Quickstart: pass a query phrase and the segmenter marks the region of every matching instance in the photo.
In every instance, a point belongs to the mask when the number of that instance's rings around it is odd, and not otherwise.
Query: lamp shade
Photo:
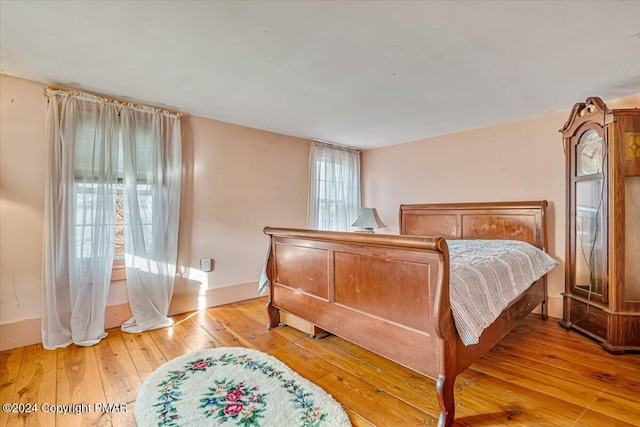
[[[373,228],[380,228],[385,227],[384,223],[380,219],[375,208],[368,208],[364,207],[362,210],[356,221],[351,226],[364,228],[367,232],[373,232]]]

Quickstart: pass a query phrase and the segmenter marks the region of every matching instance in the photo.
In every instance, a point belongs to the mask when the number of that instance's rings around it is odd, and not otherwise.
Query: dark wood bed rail
[[[264,227],[264,233],[268,235],[282,237],[299,238],[323,241],[332,241],[337,240],[348,243],[359,243],[370,245],[398,247],[434,250],[441,251],[446,242],[442,237],[438,237],[391,235],[367,233],[340,232],[290,228]]]

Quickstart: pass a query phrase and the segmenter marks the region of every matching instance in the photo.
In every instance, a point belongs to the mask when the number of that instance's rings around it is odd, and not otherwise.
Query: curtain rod
[[[327,146],[333,148],[344,150],[345,151],[359,152],[363,151],[357,148],[356,148],[343,145],[323,140],[317,139],[310,140],[314,143],[321,145]]]
[[[184,115],[181,112],[150,104],[147,104],[110,96],[77,89],[58,86],[48,86],[46,90],[66,92],[77,94],[84,94],[99,98],[108,102],[112,102],[118,104],[133,106],[135,108],[149,108],[180,116]],[[50,95],[46,94],[47,99],[48,101]]]

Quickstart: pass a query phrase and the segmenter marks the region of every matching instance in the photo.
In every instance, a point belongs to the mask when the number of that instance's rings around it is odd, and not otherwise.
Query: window
[[[123,142],[119,120],[111,129],[118,136],[111,141],[117,141],[117,146],[109,147],[106,139],[97,129],[96,122],[101,119],[98,111],[81,111],[76,126],[76,140],[74,156],[74,189],[76,197],[75,225],[76,229],[76,256],[81,259],[89,259],[92,255],[96,224],[104,224],[114,228],[114,240],[113,244],[114,258],[112,274],[112,280],[123,280],[125,276],[125,228],[127,224],[125,213],[127,208],[125,199],[123,164]],[[134,197],[141,213],[140,217],[145,242],[150,242],[152,223],[152,195],[148,164],[150,152],[151,131],[149,126],[141,125],[135,132],[136,145],[135,162],[137,192]],[[96,156],[98,149],[103,153]]]
[[[318,224],[317,228],[324,230],[340,230],[344,228],[340,225],[347,223],[346,212],[346,204],[344,196],[342,175],[343,177],[342,165],[339,163],[335,163],[323,156],[323,158],[318,159],[318,173],[317,177],[318,183]]]
[[[351,231],[351,224],[356,220],[360,210],[360,151],[337,147],[322,143],[314,142],[311,147],[310,158],[310,181],[308,227],[315,229],[337,231]]]

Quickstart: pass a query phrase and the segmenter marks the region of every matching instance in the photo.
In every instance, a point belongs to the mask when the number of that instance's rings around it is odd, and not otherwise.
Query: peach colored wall
[[[45,123],[46,105],[42,86],[29,81],[0,75],[0,323],[19,319],[40,317],[40,297],[43,262],[42,252],[46,146],[45,148]]]
[[[187,165],[193,165],[192,181],[185,183],[180,230],[179,264],[186,279],[177,281],[175,293],[190,292],[206,287],[213,287],[259,280],[269,241],[262,231],[265,226],[305,227],[306,223],[309,141],[188,115],[183,120],[183,131],[186,154],[193,153],[193,158],[184,160]],[[203,273],[198,270],[200,258],[213,258],[215,262],[213,273]]]
[[[569,110],[538,117],[370,150],[363,152],[362,180],[363,184],[363,206],[376,207],[383,221],[388,227],[379,232],[398,233],[398,206],[403,203],[421,203],[532,200],[545,199],[551,202],[548,211],[549,253],[562,263],[549,275],[550,314],[555,317],[562,317],[561,293],[564,289],[564,253],[565,177],[562,138],[558,131],[569,117]],[[640,94],[632,97],[606,102],[609,108],[625,108],[640,107]]]
[[[266,225],[304,227],[306,222],[307,188],[309,141],[193,116],[185,116],[182,121],[184,170],[178,258],[181,276],[176,282],[174,294],[205,293],[206,289],[225,288],[223,293],[226,300],[257,296],[257,286],[245,286],[243,292],[234,292],[233,286],[258,281],[265,257],[268,241],[262,230]],[[43,260],[42,255],[45,172],[46,166],[45,127],[46,101],[44,95],[45,85],[0,74],[0,326],[19,321],[40,317]],[[109,306],[127,302],[126,282],[112,282],[109,298]],[[199,271],[199,258],[215,258],[214,272],[204,273]],[[180,307],[191,307],[189,302]]]

